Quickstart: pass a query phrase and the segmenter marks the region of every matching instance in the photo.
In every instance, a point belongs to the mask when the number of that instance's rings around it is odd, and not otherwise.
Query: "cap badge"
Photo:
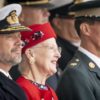
[[[17,23],[19,23],[18,17],[15,10],[13,11],[8,15],[6,19],[7,19],[7,21],[10,25],[14,24],[13,25]]]

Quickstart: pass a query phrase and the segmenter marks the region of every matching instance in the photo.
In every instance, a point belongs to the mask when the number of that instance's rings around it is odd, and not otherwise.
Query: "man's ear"
[[[82,23],[80,26],[80,28],[83,34],[89,36],[91,32],[90,25],[86,23]]]
[[[53,23],[59,30],[63,28],[62,27],[61,24],[62,26],[60,19],[61,18],[54,18],[52,21]]]

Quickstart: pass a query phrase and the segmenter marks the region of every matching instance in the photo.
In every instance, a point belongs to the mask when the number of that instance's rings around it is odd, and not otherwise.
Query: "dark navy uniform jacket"
[[[60,81],[57,89],[57,93],[59,100],[100,100],[100,68],[87,56],[81,52],[79,51],[77,51],[77,52],[73,58],[69,63],[67,66],[67,67],[64,72]]]
[[[78,48],[75,46],[71,44],[71,43],[64,39],[58,36],[56,41],[57,41],[58,46],[62,48],[61,56],[58,61],[59,67],[62,71],[63,71],[68,63],[73,57],[75,53]]]
[[[0,100],[27,100],[25,94],[24,93],[21,89],[15,82],[11,80],[2,73],[0,71]]]

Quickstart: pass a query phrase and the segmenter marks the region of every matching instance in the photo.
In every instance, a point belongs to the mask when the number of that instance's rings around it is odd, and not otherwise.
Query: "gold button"
[[[89,65],[90,68],[95,68],[95,64],[92,62],[90,62]]]

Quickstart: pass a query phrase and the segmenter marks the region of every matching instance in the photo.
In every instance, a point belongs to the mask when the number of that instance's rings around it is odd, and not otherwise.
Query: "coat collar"
[[[77,57],[86,63],[84,63],[85,65],[84,66],[88,68],[88,70],[96,74],[99,79],[100,79],[100,70],[98,66],[97,66],[95,62],[86,55],[79,51],[77,51],[76,54],[76,56],[79,56]]]

